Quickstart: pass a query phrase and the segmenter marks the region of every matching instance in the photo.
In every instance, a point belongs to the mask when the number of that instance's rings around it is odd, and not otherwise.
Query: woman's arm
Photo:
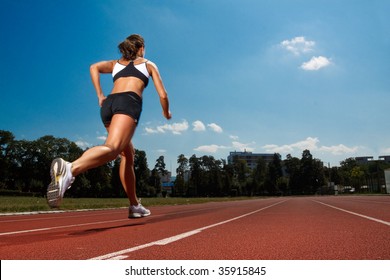
[[[169,108],[169,101],[167,92],[162,81],[162,79],[157,67],[153,62],[149,61],[147,63],[148,70],[149,70],[151,75],[157,92],[159,96],[161,105],[163,110],[163,115],[166,119],[170,120],[172,116]]]
[[[106,98],[102,90],[100,82],[100,73],[112,73],[115,64],[115,60],[111,60],[113,61],[103,61],[95,63],[90,66],[90,73],[93,85],[96,91],[99,102],[100,107],[101,107],[103,102]]]

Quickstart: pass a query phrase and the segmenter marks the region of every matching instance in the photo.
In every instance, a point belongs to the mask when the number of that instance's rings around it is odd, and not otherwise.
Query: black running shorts
[[[142,98],[134,92],[129,91],[129,92],[110,94],[103,103],[100,111],[103,124],[106,126],[110,125],[113,115],[118,114],[124,114],[129,116],[135,120],[136,124],[138,124],[142,110]]]

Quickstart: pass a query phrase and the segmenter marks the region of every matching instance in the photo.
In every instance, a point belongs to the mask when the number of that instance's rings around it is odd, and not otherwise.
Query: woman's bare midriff
[[[124,77],[117,79],[114,84],[111,94],[113,94],[131,91],[135,93],[141,97],[144,89],[144,85],[143,81],[135,77]]]

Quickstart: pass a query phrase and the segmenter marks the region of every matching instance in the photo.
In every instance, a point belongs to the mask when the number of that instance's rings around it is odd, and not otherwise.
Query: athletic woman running
[[[109,134],[104,145],[94,147],[85,151],[81,157],[71,163],[59,158],[53,160],[50,171],[52,180],[47,189],[47,200],[50,207],[59,207],[66,190],[70,188],[75,176],[92,168],[97,167],[114,160],[120,155],[121,159],[119,172],[121,181],[130,203],[129,212],[129,218],[136,218],[150,215],[150,211],[141,205],[136,195],[136,186],[134,168],[134,149],[131,141],[138,123],[142,109],[142,94],[151,76],[160,99],[164,117],[169,120],[171,115],[167,93],[156,65],[152,62],[144,58],[145,50],[144,39],[139,35],[133,34],[117,46],[123,56],[118,60],[104,61],[98,62],[90,66],[90,72],[93,84],[96,91],[101,111],[101,118]],[[112,73],[114,84],[110,95],[106,97],[103,93],[100,82],[101,73]]]

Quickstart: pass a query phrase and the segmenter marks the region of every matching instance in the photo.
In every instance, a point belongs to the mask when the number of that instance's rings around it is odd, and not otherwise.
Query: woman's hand
[[[103,104],[103,103],[106,99],[107,97],[103,95],[98,97],[99,105],[101,108]]]
[[[100,82],[100,74],[103,73],[112,73],[112,71],[116,62],[115,63],[115,59],[110,61],[103,61],[95,63],[90,66],[90,73],[92,81],[93,84],[98,98],[99,105],[101,108],[103,103],[106,98],[103,93]]]
[[[172,117],[172,115],[170,111],[167,112],[163,111],[163,116],[168,120],[170,120]]]

